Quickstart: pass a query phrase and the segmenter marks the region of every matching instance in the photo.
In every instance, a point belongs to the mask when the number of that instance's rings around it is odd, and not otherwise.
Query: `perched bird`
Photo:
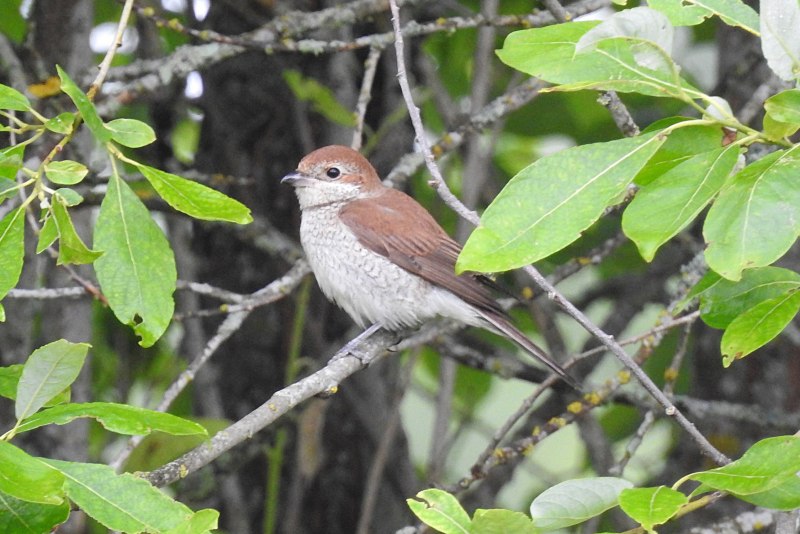
[[[577,388],[575,381],[541,349],[516,328],[492,296],[487,278],[472,274],[455,275],[455,263],[462,247],[446,233],[425,208],[403,192],[383,185],[374,167],[359,153],[347,147],[334,145],[315,150],[301,160],[296,171],[285,176],[281,181],[294,186],[302,213],[300,236],[309,263],[324,294],[342,308],[362,327],[376,323],[389,330],[415,327],[436,316],[447,317],[506,336],[543,363],[569,384]]]

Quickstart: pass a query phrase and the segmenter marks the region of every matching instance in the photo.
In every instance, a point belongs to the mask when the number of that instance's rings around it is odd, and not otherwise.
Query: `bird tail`
[[[570,376],[565,370],[548,356],[545,352],[518,329],[504,316],[484,310],[477,310],[481,317],[491,324],[491,326],[499,332],[513,341],[535,358],[542,362],[564,381],[578,391],[582,390],[577,381]]]

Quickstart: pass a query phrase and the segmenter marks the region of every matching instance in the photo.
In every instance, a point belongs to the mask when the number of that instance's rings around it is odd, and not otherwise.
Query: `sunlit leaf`
[[[48,402],[72,384],[77,377],[82,367],[90,345],[83,343],[74,343],[61,339],[38,348],[30,355],[23,368],[17,388],[15,408],[15,415],[18,420],[22,420],[34,414]]]
[[[800,145],[789,150],[775,152],[751,164],[732,177],[710,209],[702,232],[708,245],[705,253],[706,259],[711,268],[728,279],[739,280],[744,269],[769,265],[780,257],[791,247],[800,231],[800,182],[796,178],[800,168]]]
[[[72,220],[66,207],[57,200],[52,204],[51,211],[51,217],[56,227],[59,239],[59,252],[57,264],[86,264],[91,263],[102,256],[102,252],[89,249],[77,233],[73,224]]]
[[[87,96],[60,66],[56,66],[61,83],[61,90],[69,96],[79,111],[85,123],[94,136],[99,142],[104,143],[111,139],[111,133],[105,126],[94,105]]]
[[[115,175],[110,178],[107,193],[103,200],[95,227],[94,245],[105,252],[95,263],[95,270],[103,292],[116,316],[122,323],[131,325],[140,337],[142,346],[151,346],[165,331],[171,319],[174,308],[173,294],[177,278],[174,255],[164,235],[151,217],[149,212],[126,183]]]
[[[161,170],[144,165],[139,165],[138,169],[163,199],[177,210],[198,219],[209,220],[219,220],[243,224],[252,223],[252,217],[248,207],[220,192],[201,184]]]
[[[617,200],[648,160],[665,140],[665,136],[652,133],[638,137],[581,146],[565,150],[538,160],[515,176],[485,211],[478,226],[470,236],[458,260],[457,267],[458,271],[499,272],[522,266],[548,256],[573,242],[602,215],[603,211]]]
[[[407,504],[415,515],[427,525],[445,534],[465,534],[469,532],[471,520],[466,512],[454,496],[444,491],[436,489],[426,489],[416,494],[416,498],[407,499]]]
[[[671,68],[666,72],[645,67],[638,63],[637,56],[642,57],[643,50],[649,50],[645,55],[649,56],[656,45],[646,40],[630,38],[608,38],[596,43],[592,49],[577,54],[576,46],[585,34],[597,26],[597,22],[580,21],[512,32],[506,39],[502,49],[497,51],[498,57],[509,66],[557,85],[552,90],[602,89],[623,92],[635,92],[652,96],[681,98],[685,93],[692,97],[700,97],[700,93],[684,80],[677,77]]]
[[[568,480],[557,484],[547,489],[534,499],[530,507],[530,513],[536,528],[544,531],[555,530],[577,524],[596,516],[617,505],[620,493],[625,489],[634,486],[628,481],[620,478],[610,477],[591,478]]]
[[[63,112],[45,122],[45,127],[49,130],[61,134],[67,134],[71,131],[75,118],[74,113],[68,112]]]
[[[737,146],[730,146],[690,157],[640,189],[623,214],[622,225],[625,232],[636,244],[643,258],[648,261],[652,260],[658,248],[682,230],[694,220],[720,190],[737,162],[739,151]]]
[[[299,100],[311,102],[314,110],[333,122],[346,126],[355,126],[355,117],[352,111],[340,104],[331,90],[312,78],[304,77],[298,70],[284,70],[283,75],[284,79],[294,94]]]
[[[534,526],[530,518],[523,513],[504,509],[479,509],[475,511],[471,526],[470,533],[481,534],[505,534],[509,533],[520,534],[537,534],[538,532]]]
[[[0,532],[19,534],[40,534],[50,532],[60,524],[66,521],[70,513],[70,506],[66,500],[58,505],[38,503],[34,503],[18,499],[10,495],[0,492]]]
[[[64,478],[60,473],[41,460],[30,455],[21,449],[5,441],[0,441],[0,491],[27,502],[57,505],[62,503],[64,492],[63,488]]]
[[[706,274],[691,292],[690,297],[699,297],[701,316],[705,323],[715,328],[725,329],[738,316],[762,302],[785,295],[791,291],[800,288],[800,274],[790,270],[772,266],[745,270],[741,280],[734,282],[721,277],[712,271]]]
[[[17,208],[6,214],[0,221],[0,299],[4,297],[17,283],[22,270],[24,254],[24,208]]]
[[[726,329],[721,341],[721,351],[723,355],[723,365],[727,367],[735,360],[746,356],[778,336],[792,320],[800,309],[800,290],[795,289],[782,296],[764,301],[735,318]]]
[[[206,430],[199,424],[168,413],[158,412],[128,405],[102,402],[63,404],[41,411],[29,417],[17,428],[18,432],[28,431],[49,424],[66,424],[78,418],[93,418],[110,431],[127,435],[146,435],[153,431],[158,431],[174,435],[207,435]]]
[[[81,163],[69,160],[62,160],[60,161],[52,161],[44,165],[44,171],[46,176],[51,182],[62,185],[73,185],[79,183],[88,173],[88,168]]]
[[[193,515],[192,511],[184,505],[172,499],[151,485],[143,479],[127,473],[119,476],[107,465],[68,462],[55,460],[46,460],[49,464],[62,473],[65,479],[64,487],[67,495],[81,510],[109,529],[124,532],[163,532],[182,524]]]
[[[637,488],[624,489],[619,495],[619,504],[623,511],[639,523],[649,532],[656,525],[661,524],[672,518],[689,499],[682,493],[664,486],[659,487]]]
[[[668,17],[674,26],[688,26],[700,24],[711,16],[718,16],[727,24],[731,26],[737,26],[755,35],[759,35],[759,16],[752,8],[740,0],[649,0],[648,5],[652,8],[662,12]]]
[[[800,3],[796,0],[761,0],[759,4],[760,10],[760,24],[762,51],[770,68],[782,79],[786,81],[792,81],[800,78],[800,31]]]
[[[121,118],[106,123],[106,127],[111,133],[112,139],[124,146],[132,148],[137,148],[148,145],[155,141],[156,137],[154,130],[147,124],[141,121],[133,119]]]
[[[735,495],[750,495],[761,493],[784,484],[792,479],[800,469],[800,436],[776,436],[759,441],[749,448],[741,458],[725,466],[707,471],[691,474],[690,478],[718,490],[730,492]]]
[[[21,93],[15,89],[6,85],[0,84],[0,109],[23,111],[27,111],[31,106],[29,100]]]

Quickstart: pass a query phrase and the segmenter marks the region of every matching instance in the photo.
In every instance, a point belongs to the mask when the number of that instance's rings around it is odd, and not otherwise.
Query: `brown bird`
[[[296,170],[281,180],[294,186],[302,212],[300,237],[310,265],[324,294],[342,308],[362,327],[376,324],[393,331],[416,326],[436,316],[447,317],[506,336],[546,365],[566,382],[578,389],[577,383],[541,349],[516,328],[492,296],[487,278],[472,274],[455,275],[455,263],[462,247],[446,233],[425,208],[403,192],[383,185],[374,167],[359,153],[347,147],[334,145],[315,150],[301,160]]]

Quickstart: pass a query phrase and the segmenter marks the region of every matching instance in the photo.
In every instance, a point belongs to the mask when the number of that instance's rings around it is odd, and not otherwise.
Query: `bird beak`
[[[281,183],[288,184],[297,187],[302,187],[310,185],[315,181],[313,177],[296,170],[288,174],[282,178]]]

